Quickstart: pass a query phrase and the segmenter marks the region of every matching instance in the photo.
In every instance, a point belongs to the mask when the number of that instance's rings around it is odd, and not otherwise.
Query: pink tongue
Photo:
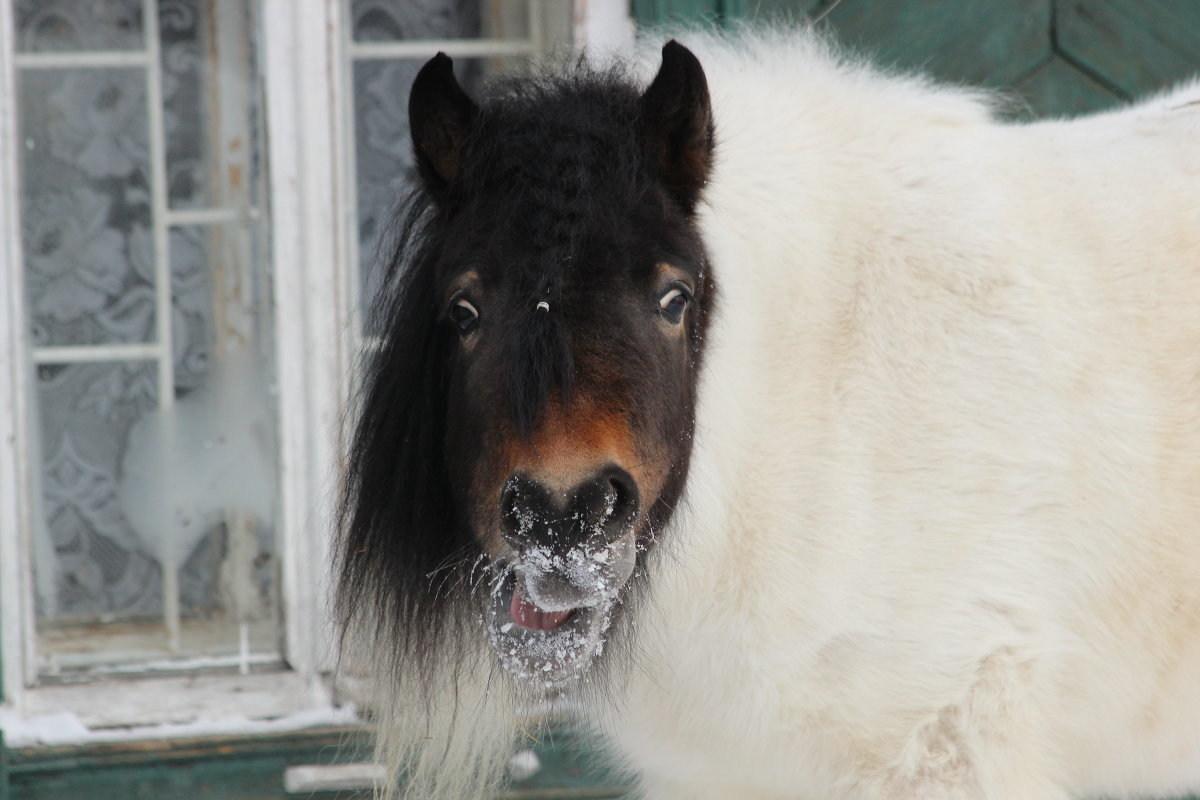
[[[547,631],[553,630],[562,625],[571,614],[571,610],[552,612],[544,611],[532,603],[525,595],[519,582],[514,589],[510,609],[510,615],[517,624],[528,629]]]

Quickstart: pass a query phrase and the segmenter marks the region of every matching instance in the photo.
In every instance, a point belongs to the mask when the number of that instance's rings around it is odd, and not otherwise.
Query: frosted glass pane
[[[135,661],[237,656],[245,645],[258,661],[276,661],[279,653],[279,583],[275,528],[278,466],[266,277],[250,230],[242,224],[171,229],[174,405],[161,408],[154,362],[42,365],[37,372],[44,467],[42,479],[43,525],[36,538],[35,573],[40,658],[44,677]],[[163,615],[171,597],[178,602],[179,625],[174,640]]]
[[[261,202],[262,155],[256,127],[259,123],[261,92],[255,80],[237,81],[232,78],[254,74],[258,44],[251,33],[255,28],[254,7],[238,0],[175,0],[160,5],[161,66],[169,207],[173,209],[255,205]]]
[[[150,342],[154,326],[153,271],[150,234],[149,156],[145,75],[140,69],[28,70],[19,75],[22,148],[21,166],[23,239],[33,341],[36,346]]]
[[[376,292],[386,254],[380,253],[381,237],[397,205],[417,179],[408,132],[407,103],[396,102],[396,98],[405,98],[412,82],[423,61],[398,60],[394,61],[369,61],[355,64],[354,71],[357,195],[357,223],[360,276],[360,296],[362,307],[367,310]]]
[[[350,0],[353,36],[356,41],[385,41],[464,38],[492,38],[523,39],[529,36],[529,0],[491,0],[485,4],[478,0]]]
[[[15,13],[17,28],[17,49],[24,52],[41,51],[121,50],[140,49],[143,45],[142,0],[15,0]],[[172,6],[171,0],[166,0],[162,5]]]
[[[427,59],[369,60],[355,64],[353,74],[356,151],[358,244],[360,272],[360,302],[364,311],[369,309],[388,255],[386,251],[388,227],[399,203],[417,179],[409,135],[407,108],[408,93],[416,74]],[[461,84],[470,92],[477,92],[490,66],[486,59],[457,58],[455,62],[455,72]]]
[[[215,133],[214,116],[210,107],[210,82],[214,76],[207,61],[210,32],[200,0],[179,0],[163,6],[160,14],[161,60],[169,203],[172,208],[203,207],[213,202],[213,149],[211,141]]]
[[[116,616],[131,617],[157,613],[161,606],[159,572],[154,555],[127,518],[119,498],[121,461],[131,427],[157,404],[156,368],[152,362],[126,362],[111,364],[42,365],[37,372],[38,413],[41,421],[44,470],[42,477],[43,524],[35,541],[36,608],[39,619],[64,621]]]

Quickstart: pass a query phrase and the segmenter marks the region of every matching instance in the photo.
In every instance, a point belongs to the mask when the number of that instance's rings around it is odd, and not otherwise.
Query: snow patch
[[[509,762],[509,776],[516,781],[527,780],[541,770],[540,760],[534,751],[526,749],[518,752],[512,756]]]

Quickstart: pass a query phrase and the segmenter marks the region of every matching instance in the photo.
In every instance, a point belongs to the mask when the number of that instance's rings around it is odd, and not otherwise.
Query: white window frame
[[[343,18],[339,0],[262,0],[262,16],[261,67],[265,88],[271,248],[280,442],[280,515],[277,539],[281,561],[287,672],[231,676],[189,676],[68,686],[31,687],[35,677],[31,523],[35,512],[30,483],[37,445],[31,430],[32,365],[26,342],[20,212],[13,202],[0,203],[0,444],[0,637],[5,705],[26,717],[71,711],[89,728],[187,722],[198,718],[277,717],[331,706],[331,695],[322,674],[331,668],[328,597],[332,513],[342,441],[342,401],[346,395],[349,274],[341,241],[345,234],[337,200],[344,192],[338,155],[347,147],[334,100],[339,94]],[[0,2],[0,190],[5,198],[17,196],[19,151],[12,2]],[[148,41],[154,37],[155,19],[145,13]]]
[[[187,676],[67,686],[32,687],[36,675],[31,532],[36,509],[31,486],[38,448],[30,427],[34,369],[27,344],[20,209],[6,198],[18,197],[19,161],[14,17],[11,0],[0,0],[0,662],[4,708],[26,718],[69,711],[90,727],[184,723],[204,718],[277,717],[332,706],[327,676],[334,664],[329,608],[331,530],[345,436],[344,421],[352,350],[357,344],[357,251],[350,82],[352,63],[375,45],[350,45],[343,0],[261,0],[260,64],[266,97],[264,112],[277,370],[281,502],[277,536],[282,572],[286,672],[231,676]],[[575,41],[601,50],[627,44],[633,34],[626,0],[573,0]],[[478,53],[476,41],[399,44],[422,54],[442,49],[464,55]]]

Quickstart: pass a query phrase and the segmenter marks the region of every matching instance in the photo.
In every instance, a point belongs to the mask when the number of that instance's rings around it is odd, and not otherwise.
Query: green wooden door
[[[724,23],[735,20],[789,17],[819,20],[818,27],[831,30],[838,40],[873,57],[876,62],[919,69],[941,79],[1013,91],[1017,116],[1069,115],[1109,107],[1200,73],[1200,0],[633,0],[634,13],[642,24],[705,21]]]

